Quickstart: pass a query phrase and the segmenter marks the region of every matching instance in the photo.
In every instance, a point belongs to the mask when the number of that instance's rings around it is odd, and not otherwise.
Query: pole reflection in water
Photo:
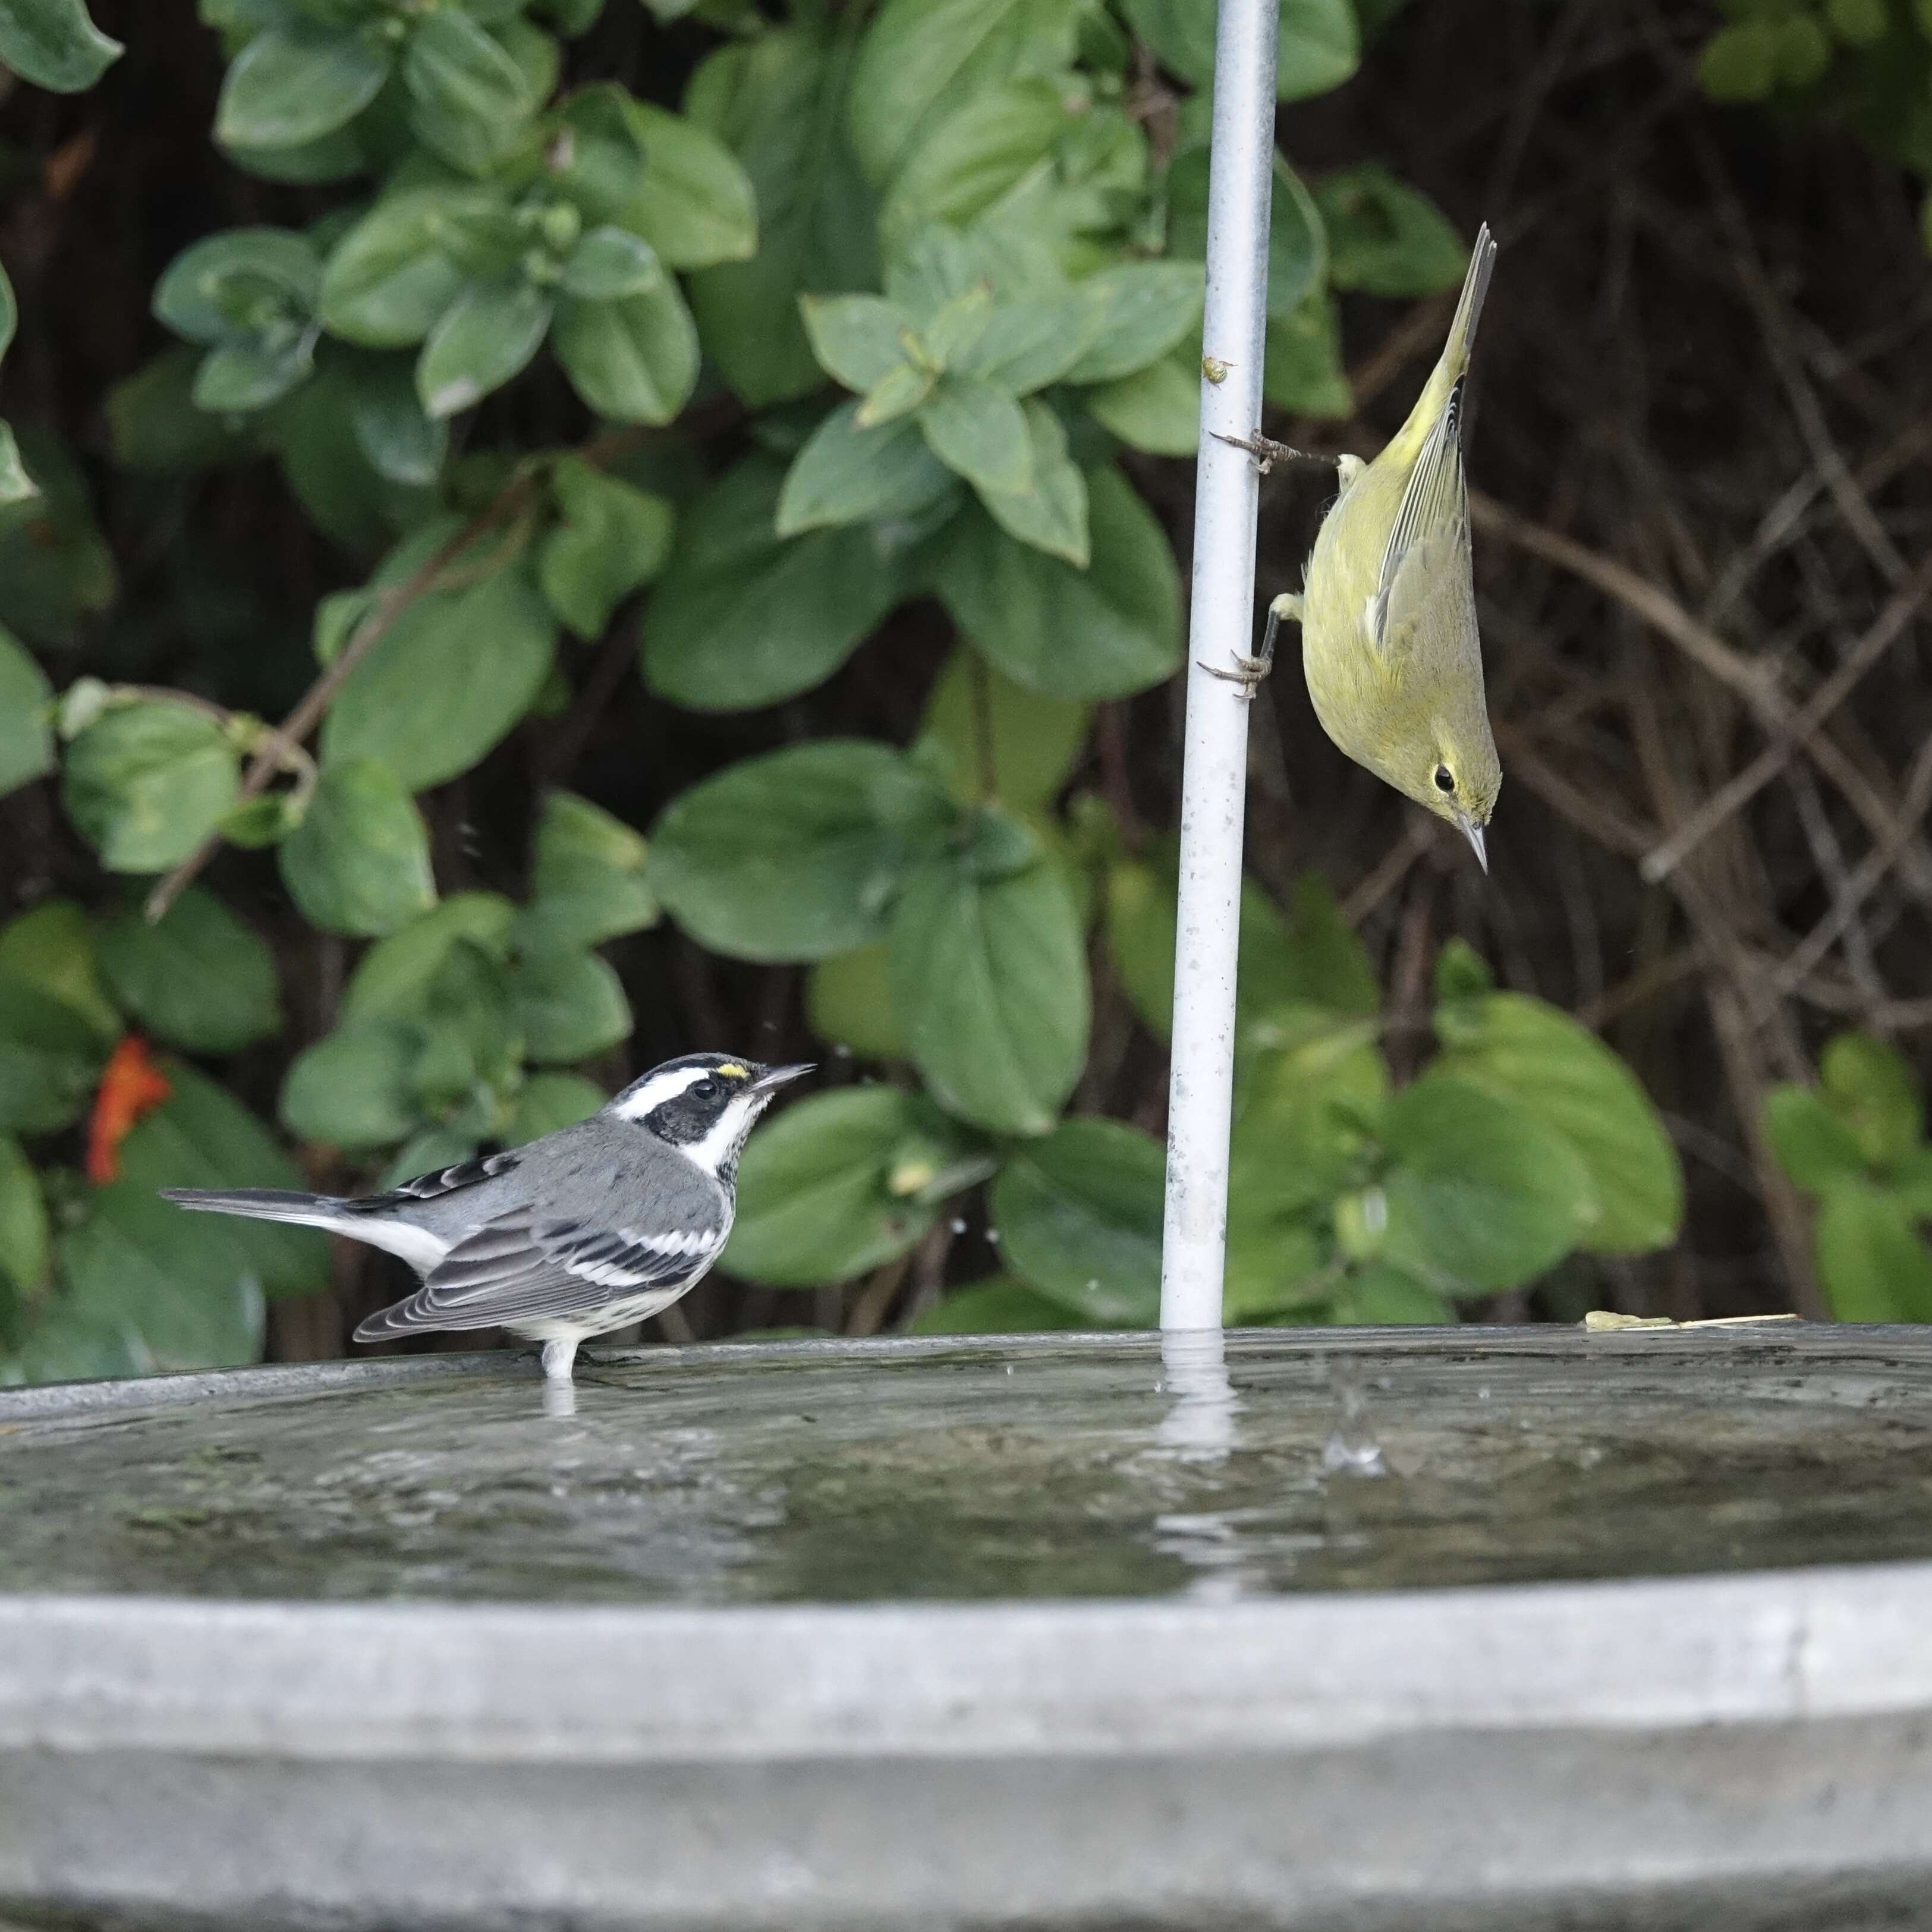
[[[1158,1444],[1172,1454],[1187,1460],[1220,1460],[1238,1444],[1238,1418],[1240,1408],[1226,1369],[1224,1333],[1219,1328],[1168,1331],[1162,1333],[1162,1388],[1172,1400],[1156,1436]]]
[[[1160,1389],[1169,1402],[1146,1462],[1165,1469],[1164,1488],[1198,1491],[1214,1480],[1206,1473],[1240,1447],[1239,1417],[1242,1406],[1226,1371],[1223,1331],[1208,1329],[1166,1331],[1160,1336],[1163,1372]],[[1160,1512],[1154,1517],[1154,1546],[1201,1573],[1184,1594],[1212,1600],[1228,1600],[1244,1594],[1255,1583],[1237,1516],[1229,1510],[1198,1510]]]

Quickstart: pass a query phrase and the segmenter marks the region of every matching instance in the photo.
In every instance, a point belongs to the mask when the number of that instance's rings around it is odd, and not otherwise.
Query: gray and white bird
[[[589,1119],[526,1144],[418,1177],[381,1194],[352,1198],[277,1190],[161,1190],[164,1198],[184,1208],[320,1227],[401,1256],[422,1278],[417,1292],[361,1323],[354,1339],[366,1342],[425,1330],[500,1328],[542,1343],[545,1376],[567,1382],[581,1342],[657,1314],[694,1286],[722,1253],[734,1219],[738,1158],[752,1125],[782,1088],[814,1070],[808,1065],[766,1066],[718,1054],[698,1054],[669,1060],[631,1084]]]

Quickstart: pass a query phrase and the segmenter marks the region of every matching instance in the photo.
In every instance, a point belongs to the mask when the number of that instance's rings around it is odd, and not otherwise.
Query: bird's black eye
[[[721,1090],[719,1084],[716,1079],[707,1078],[695,1084],[691,1090],[698,1097],[708,1100],[716,1096]]]
[[[1455,789],[1455,778],[1446,766],[1438,765],[1433,775],[1433,782],[1437,789],[1445,794],[1453,793]]]

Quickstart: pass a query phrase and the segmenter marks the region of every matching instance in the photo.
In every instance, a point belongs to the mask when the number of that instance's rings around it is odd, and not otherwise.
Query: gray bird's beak
[[[770,1093],[815,1071],[815,1063],[801,1063],[765,1068],[751,1083],[750,1090],[754,1093]]]
[[[1486,876],[1489,870],[1486,848],[1484,829],[1468,819],[1459,821]]]

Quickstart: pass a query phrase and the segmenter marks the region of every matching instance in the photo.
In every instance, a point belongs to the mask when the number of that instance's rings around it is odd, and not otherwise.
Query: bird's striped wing
[[[1427,436],[1405,489],[1384,551],[1369,614],[1370,635],[1377,647],[1385,652],[1398,645],[1446,571],[1459,568],[1466,578],[1470,541],[1467,489],[1462,443],[1464,383],[1459,379]]]
[[[498,1216],[452,1247],[416,1294],[365,1322],[358,1335],[368,1336],[423,1329],[472,1329],[581,1315],[656,1289],[679,1287],[709,1265],[723,1246],[727,1230],[722,1224],[694,1226],[675,1232],[600,1227],[535,1215],[525,1206]]]
[[[423,1202],[436,1201],[510,1172],[519,1165],[521,1153],[513,1150],[476,1158],[408,1179],[382,1193],[352,1198],[343,1204],[345,1212],[361,1215],[383,1215]]]

